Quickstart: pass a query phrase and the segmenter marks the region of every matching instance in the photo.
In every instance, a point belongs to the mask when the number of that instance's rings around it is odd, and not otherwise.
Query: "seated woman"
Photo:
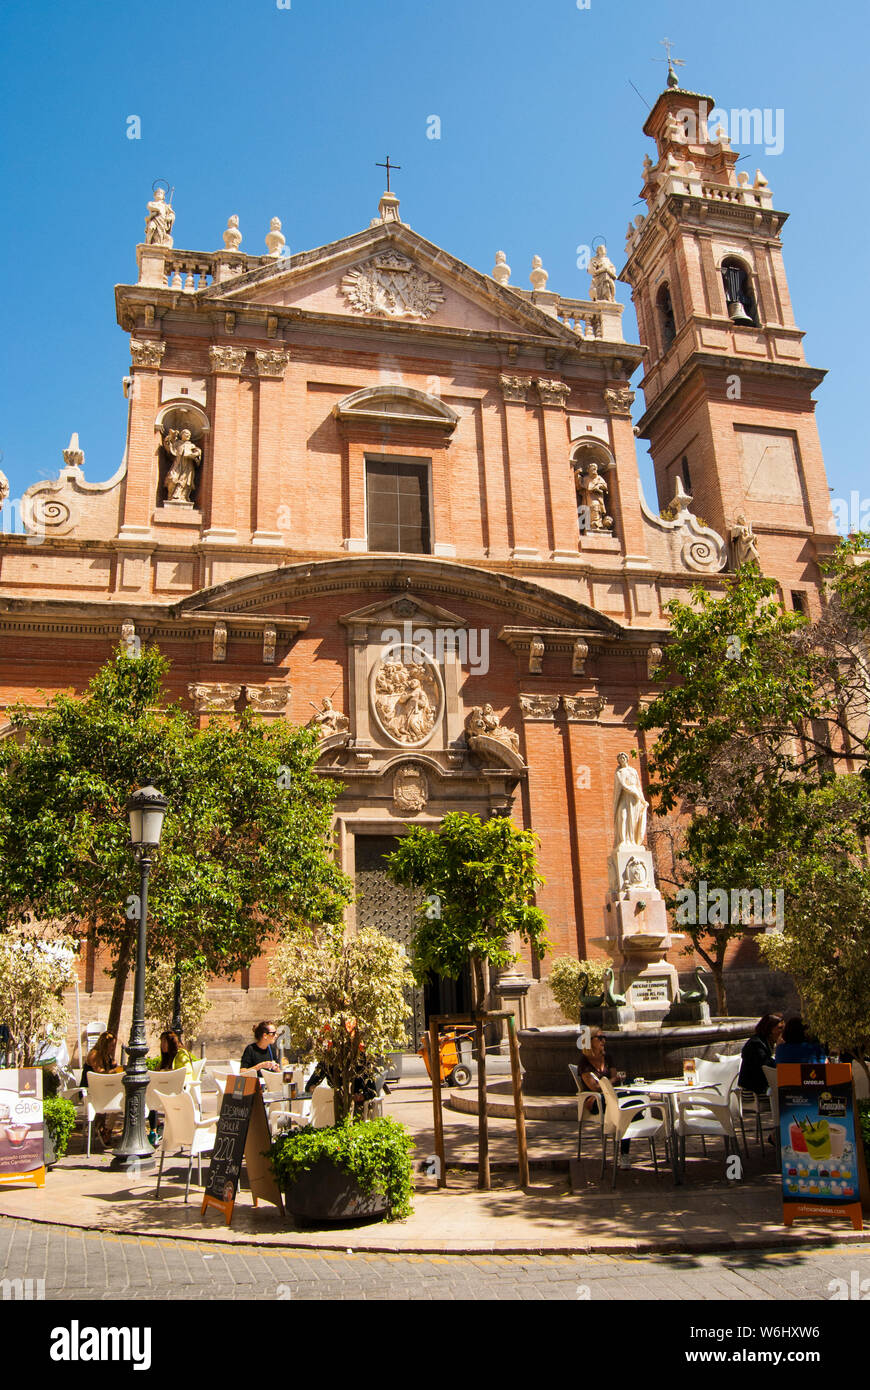
[[[612,1081],[616,1075],[610,1058],[605,1049],[604,1036],[600,1029],[592,1028],[589,1050],[581,1052],[581,1058],[578,1071],[585,1090],[601,1093],[599,1078],[603,1076]],[[620,1143],[619,1168],[630,1168],[630,1141],[623,1139]],[[591,1099],[585,1102],[586,1111],[595,1109],[595,1103]]]
[[[186,1072],[185,1086],[194,1078],[193,1058],[183,1046],[179,1034],[171,1030],[166,1030],[160,1034],[160,1070],[164,1071],[185,1068]],[[150,1111],[148,1140],[152,1146],[156,1145],[162,1132],[162,1125],[158,1128],[156,1123],[157,1115],[155,1111]]]
[[[94,1046],[87,1054],[81,1077],[81,1086],[86,1088],[88,1073],[106,1074],[123,1072],[124,1068],[115,1064],[115,1053],[117,1045],[116,1035],[105,1030],[99,1036]],[[113,1122],[103,1113],[97,1117],[97,1132],[104,1147],[108,1147],[112,1141]]]
[[[262,1021],[253,1028],[255,1042],[247,1045],[241,1057],[241,1070],[246,1071],[255,1069],[259,1072],[266,1070],[275,1071],[280,1070],[276,1041],[277,1031],[273,1021]]]
[[[758,1095],[768,1094],[768,1082],[761,1068],[775,1066],[775,1049],[782,1037],[785,1025],[781,1014],[765,1014],[759,1021],[752,1036],[746,1041],[741,1052],[741,1065],[737,1083],[741,1089],[753,1092]]]
[[[787,1020],[782,1034],[782,1038],[775,1050],[775,1063],[824,1063],[827,1059],[825,1049],[814,1039],[807,1037],[805,1027],[799,1015]]]

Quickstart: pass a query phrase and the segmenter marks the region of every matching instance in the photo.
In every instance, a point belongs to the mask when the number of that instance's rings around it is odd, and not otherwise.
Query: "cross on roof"
[[[658,59],[653,59],[653,61],[667,61],[669,70],[668,77],[668,85],[672,85],[676,86],[678,82],[677,74],[674,70],[676,66],[681,66],[685,65],[685,60],[673,59],[671,55],[671,51],[674,45],[670,38],[665,38],[659,43],[666,48],[667,56],[666,60]]]
[[[390,185],[390,174],[391,170],[396,170],[401,169],[402,166],[391,164],[389,155],[387,155],[385,163],[377,162],[375,167],[384,167],[387,171],[387,192],[391,192]]]

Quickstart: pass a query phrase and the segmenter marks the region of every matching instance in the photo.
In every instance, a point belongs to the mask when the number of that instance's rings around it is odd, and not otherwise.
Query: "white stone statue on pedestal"
[[[147,204],[147,212],[145,232],[145,243],[172,248],[173,243],[171,232],[175,217],[175,212],[169,203],[165,201],[165,190],[159,188],[155,191],[153,199]]]
[[[606,245],[602,242],[595,249],[595,255],[589,263],[588,269],[591,279],[589,296],[591,301],[598,301],[611,302],[615,301],[616,268],[607,256]]]
[[[613,807],[615,842],[615,849],[644,848],[648,808],[638,772],[629,765],[629,755],[622,751],[618,756],[618,766],[615,774]]]

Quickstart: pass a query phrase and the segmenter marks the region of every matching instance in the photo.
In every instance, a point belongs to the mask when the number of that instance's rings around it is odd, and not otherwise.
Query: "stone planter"
[[[321,1156],[309,1171],[302,1174],[285,1192],[285,1202],[288,1210],[295,1219],[310,1222],[336,1222],[383,1219],[389,1209],[389,1202],[382,1194],[365,1192],[352,1174],[339,1167],[329,1157]]]

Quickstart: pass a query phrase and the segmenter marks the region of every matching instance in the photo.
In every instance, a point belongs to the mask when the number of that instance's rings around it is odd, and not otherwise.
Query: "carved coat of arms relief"
[[[344,276],[341,283],[341,289],[351,310],[356,313],[401,318],[426,319],[434,313],[445,298],[440,283],[421,270],[408,258],[394,251],[379,254]]]

